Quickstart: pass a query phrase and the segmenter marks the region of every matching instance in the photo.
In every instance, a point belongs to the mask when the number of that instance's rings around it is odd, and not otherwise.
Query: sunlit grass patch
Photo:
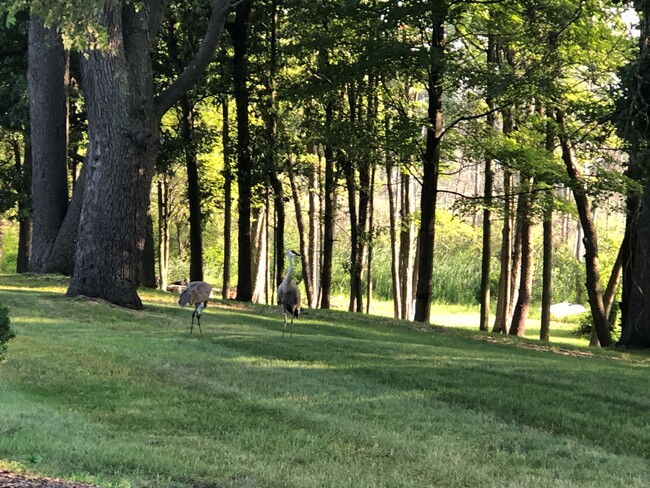
[[[276,307],[214,301],[202,317],[203,334],[189,334],[190,310],[177,307],[174,294],[144,291],[145,310],[131,311],[100,302],[64,299],[65,284],[41,294],[37,277],[0,277],[0,301],[9,306],[18,337],[10,343],[8,362],[0,368],[0,459],[22,470],[116,487],[297,486],[320,487],[524,486],[529,487],[645,487],[650,485],[650,393],[646,387],[650,363],[648,354],[613,351],[588,351],[562,343],[548,344],[482,333],[474,327],[421,327],[384,316],[366,316],[334,310],[306,310],[295,325],[293,339],[281,337],[282,318]]]

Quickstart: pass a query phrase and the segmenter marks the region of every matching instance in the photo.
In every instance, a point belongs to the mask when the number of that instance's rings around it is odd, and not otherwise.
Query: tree
[[[233,73],[234,92],[236,105],[237,129],[237,144],[236,148],[237,160],[238,210],[238,260],[239,268],[236,300],[241,301],[251,301],[253,294],[252,280],[251,245],[251,204],[253,183],[252,178],[252,165],[250,149],[249,114],[249,93],[247,84],[248,48],[248,29],[251,6],[249,1],[237,4],[235,21],[227,25],[234,46]]]
[[[43,25],[43,21],[33,12],[29,21],[28,78],[30,109],[30,125],[32,156],[32,216],[33,222],[32,251],[30,266],[31,272],[40,272],[48,259],[67,210],[68,200],[67,165],[67,108],[65,84],[67,64],[67,55],[64,49],[61,34],[55,27]]]
[[[164,13],[164,3],[150,0],[143,9],[123,1],[107,3],[97,13],[97,21],[106,34],[105,45],[99,45],[101,38],[91,36],[88,40],[90,46],[82,62],[82,79],[88,115],[88,170],[75,261],[75,272],[66,296],[84,295],[103,298],[121,306],[140,309],[142,304],[137,294],[145,235],[145,224],[154,165],[160,142],[159,125],[162,115],[185,94],[211,60],[224,26],[229,6],[227,0],[215,0],[205,37],[193,60],[178,78],[158,96],[154,95],[151,53]]]

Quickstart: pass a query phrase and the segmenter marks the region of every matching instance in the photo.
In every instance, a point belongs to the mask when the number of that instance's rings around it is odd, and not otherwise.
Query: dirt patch
[[[43,477],[36,477],[13,473],[5,470],[0,470],[0,487],[5,488],[100,488],[95,485],[73,482],[69,482],[59,479]]]

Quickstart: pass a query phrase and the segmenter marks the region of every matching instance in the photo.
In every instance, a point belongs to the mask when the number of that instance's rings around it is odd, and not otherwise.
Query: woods
[[[72,276],[67,295],[97,297],[127,308],[142,309],[138,286],[202,279],[221,289],[221,297],[275,304],[277,286],[284,279],[286,250],[299,250],[303,307],[331,309],[340,296],[349,312],[371,313],[374,299],[391,300],[394,318],[429,323],[432,303],[442,301],[480,306],[479,330],[523,336],[531,309],[541,308],[542,340],[548,340],[551,303],[566,302],[585,304],[596,344],[650,348],[646,262],[648,249],[647,122],[647,5],[606,0],[530,2],[526,0],[482,2],[241,0],[186,3],[148,0],[142,6],[126,1],[79,6],[74,2],[32,2],[28,12],[21,1],[0,8],[5,52],[0,61],[1,209],[6,220],[21,223],[15,272],[56,272]]]

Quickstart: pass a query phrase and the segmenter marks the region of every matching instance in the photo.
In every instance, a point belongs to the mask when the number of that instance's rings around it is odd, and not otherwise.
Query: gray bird
[[[194,305],[195,309],[192,315],[191,334],[193,333],[193,328],[194,318],[196,317],[200,333],[202,334],[200,319],[203,308],[207,307],[208,301],[212,291],[212,286],[203,281],[194,281],[189,283],[180,295],[178,303],[181,306],[190,305]]]
[[[290,329],[290,337],[292,337],[293,319],[299,316],[301,297],[299,288],[292,282],[293,258],[302,256],[293,250],[288,250],[287,255],[289,262],[289,268],[281,284],[279,285],[277,294],[279,303],[283,312],[284,322],[282,337],[284,337],[285,331],[287,327],[287,314],[291,314]]]

